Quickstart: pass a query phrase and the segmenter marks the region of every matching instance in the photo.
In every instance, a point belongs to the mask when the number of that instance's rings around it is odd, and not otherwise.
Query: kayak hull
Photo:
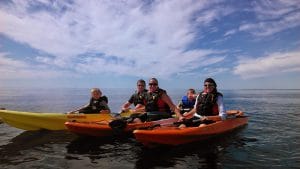
[[[241,117],[229,119],[222,121],[218,121],[214,123],[206,125],[199,127],[188,127],[184,128],[172,127],[162,127],[156,128],[152,130],[135,130],[133,133],[136,139],[144,145],[149,146],[157,144],[172,145],[177,145],[189,143],[208,139],[208,138],[228,132],[240,127],[246,125],[248,121],[248,117],[242,116]]]
[[[0,117],[2,121],[13,127],[14,127],[25,130],[39,130],[43,129],[50,130],[66,130],[66,126],[63,124],[67,121],[80,121],[84,122],[91,121],[95,121],[108,120],[112,119],[112,118],[111,114],[75,114],[53,113],[48,113],[26,112],[20,111],[6,110],[0,110]],[[126,115],[124,116],[131,114],[127,112],[122,115]]]
[[[173,118],[168,118],[170,119],[165,119],[161,120],[148,122],[142,123],[130,123],[122,130],[113,130],[109,125],[110,121],[92,122],[75,122],[69,121],[65,123],[65,125],[68,129],[71,132],[80,135],[93,136],[97,137],[112,136],[118,134],[129,134],[136,129],[141,128],[145,128],[150,127],[154,125],[166,123],[173,123],[177,121],[179,119]]]

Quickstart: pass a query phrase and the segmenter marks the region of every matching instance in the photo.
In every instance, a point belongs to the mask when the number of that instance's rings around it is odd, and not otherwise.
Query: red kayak
[[[221,121],[217,121],[213,123],[205,125],[201,125],[200,127],[190,127],[180,128],[173,126],[162,126],[155,128],[151,130],[134,130],[134,135],[137,140],[146,146],[149,146],[157,144],[172,145],[178,145],[207,139],[217,135],[225,133],[233,130],[242,126],[246,125],[248,121],[248,117],[239,115],[235,118],[232,118]]]
[[[114,131],[109,125],[110,121],[89,122],[78,122],[74,121],[76,122],[65,122],[65,125],[69,131],[80,135],[95,136],[97,137],[110,136],[114,135],[116,132],[120,132],[120,131]],[[174,118],[170,118],[168,119],[164,119],[156,121],[147,122],[143,123],[130,123],[126,125],[126,126],[121,132],[126,133],[132,133],[133,130],[141,128],[146,128],[157,125],[168,123],[173,123],[177,121],[179,119]]]

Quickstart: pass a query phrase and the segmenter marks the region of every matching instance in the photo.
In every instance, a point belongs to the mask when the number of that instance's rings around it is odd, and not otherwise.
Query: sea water
[[[26,131],[14,128],[2,123],[0,127],[0,169],[21,168],[65,169],[70,168],[78,169],[101,168],[134,168],[139,169],[162,168],[259,168],[300,168],[300,90],[220,90],[224,95],[224,101],[227,109],[238,109],[244,111],[249,118],[249,124],[233,132],[208,140],[185,145],[168,147],[146,148],[131,137],[119,138],[105,138],[81,137],[65,131]],[[89,89],[29,89],[1,88],[0,93],[0,107],[13,110],[36,112],[68,112],[87,103],[89,99]],[[118,112],[122,104],[127,101],[134,90],[130,89],[102,89],[103,94],[109,98],[109,105],[113,112]],[[175,105],[185,93],[185,89],[173,89],[167,91]]]

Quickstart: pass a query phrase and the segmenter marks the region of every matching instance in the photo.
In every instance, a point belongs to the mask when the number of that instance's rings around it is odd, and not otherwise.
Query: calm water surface
[[[80,137],[65,131],[25,131],[11,127],[5,124],[0,124],[0,169],[23,168],[63,169],[72,168],[77,169],[88,168],[135,168],[139,169],[162,168],[253,168],[300,168],[300,90],[223,90],[226,109],[241,109],[250,117],[248,125],[231,133],[207,141],[172,147],[160,147],[149,149],[144,147],[133,138],[100,138]],[[42,112],[67,112],[79,106],[86,104],[89,99],[89,89],[51,89],[47,90],[39,89],[0,89],[0,107],[15,110]],[[103,93],[109,97],[109,105],[114,112],[118,111],[123,102],[127,100],[133,91],[126,89],[103,89]],[[169,90],[168,92],[174,102],[178,102],[185,90]]]

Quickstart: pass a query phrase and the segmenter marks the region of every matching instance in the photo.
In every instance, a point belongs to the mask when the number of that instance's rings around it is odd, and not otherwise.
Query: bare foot
[[[180,128],[186,128],[186,125],[185,124],[181,124],[177,127]]]
[[[199,127],[205,127],[207,125],[205,124],[200,124]]]
[[[142,123],[142,122],[139,118],[135,118],[133,121],[133,123]]]

